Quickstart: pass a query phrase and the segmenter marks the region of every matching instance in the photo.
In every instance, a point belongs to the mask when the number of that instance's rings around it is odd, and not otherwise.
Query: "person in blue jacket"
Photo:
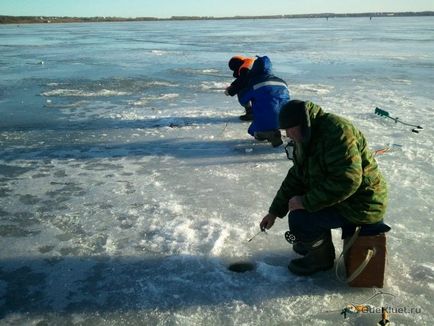
[[[247,86],[249,78],[249,73],[251,69],[256,58],[247,57],[239,55],[236,55],[231,58],[228,63],[229,68],[233,71],[233,77],[236,79],[225,90],[225,95],[230,96],[234,96],[238,94],[240,90]],[[249,102],[245,107],[245,114],[240,116],[240,120],[245,121],[252,121],[253,117],[251,105]]]
[[[258,140],[268,140],[275,147],[279,146],[283,143],[281,138],[281,134],[279,128],[279,115],[281,107],[289,101],[290,97],[288,87],[285,81],[273,75],[272,70],[272,65],[270,60],[267,56],[257,57],[249,73],[249,80],[246,88],[242,89],[238,94],[238,99],[241,105],[244,106],[251,102],[253,113],[253,121],[248,129],[248,133]]]

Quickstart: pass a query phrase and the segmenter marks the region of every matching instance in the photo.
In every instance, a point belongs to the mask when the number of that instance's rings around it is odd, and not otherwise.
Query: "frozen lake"
[[[353,314],[346,319],[339,313],[347,304],[368,303],[375,308],[383,306],[406,309],[390,316],[395,325],[432,325],[434,284],[433,235],[434,199],[434,90],[434,17],[376,18],[251,20],[160,22],[0,26],[0,325],[340,325],[373,325],[381,319],[378,313]],[[372,289],[353,289],[337,280],[333,270],[305,278],[293,276],[287,270],[288,261],[296,256],[283,238],[288,220],[278,220],[270,231],[247,242],[259,229],[259,225],[291,164],[282,148],[254,141],[247,133],[248,124],[237,119],[243,111],[234,98],[225,97],[222,89],[232,81],[226,61],[235,54],[268,55],[273,62],[275,74],[288,82],[292,98],[314,101],[328,111],[350,118],[364,133],[373,151],[388,146],[394,150],[376,156],[389,187],[389,207],[385,220],[393,229],[388,235],[388,257],[384,295]],[[417,134],[410,128],[374,114],[377,106],[406,122],[423,125],[424,130]],[[247,261],[256,264],[255,271],[239,274],[227,270],[230,262]],[[342,248],[339,229],[332,232],[338,255]]]

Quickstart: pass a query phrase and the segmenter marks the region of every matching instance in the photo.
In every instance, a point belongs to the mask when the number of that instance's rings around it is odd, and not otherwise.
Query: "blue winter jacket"
[[[283,105],[290,100],[289,91],[286,82],[272,74],[272,65],[270,59],[266,56],[260,57],[258,56],[249,73],[249,81],[247,87],[240,91],[238,95],[238,99],[241,105],[245,106],[251,101],[253,112],[253,121],[248,130],[248,133],[253,136],[255,131],[268,131],[278,129],[279,125],[278,119],[280,110]]]

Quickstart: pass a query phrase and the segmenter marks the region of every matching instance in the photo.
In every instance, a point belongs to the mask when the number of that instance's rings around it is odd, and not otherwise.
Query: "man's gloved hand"
[[[229,96],[229,92],[227,87],[224,92],[225,95],[228,96]]]

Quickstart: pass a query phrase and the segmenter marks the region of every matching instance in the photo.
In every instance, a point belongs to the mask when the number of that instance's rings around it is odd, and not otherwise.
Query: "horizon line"
[[[258,15],[246,15],[224,16],[200,16],[178,15],[167,17],[141,16],[109,16],[105,15],[99,16],[73,16],[51,15],[7,15],[0,14],[0,17],[5,18],[69,18],[92,19],[99,18],[108,19],[106,18],[119,19],[147,19],[160,20],[191,19],[224,19],[257,18],[282,18],[303,17],[316,16],[320,17],[335,16],[337,17],[342,16],[354,16],[369,15],[373,16],[377,15],[412,14],[425,14],[434,15],[434,11],[428,10],[424,11],[384,11],[362,12],[355,12],[339,13],[329,12],[317,13],[295,14]]]

